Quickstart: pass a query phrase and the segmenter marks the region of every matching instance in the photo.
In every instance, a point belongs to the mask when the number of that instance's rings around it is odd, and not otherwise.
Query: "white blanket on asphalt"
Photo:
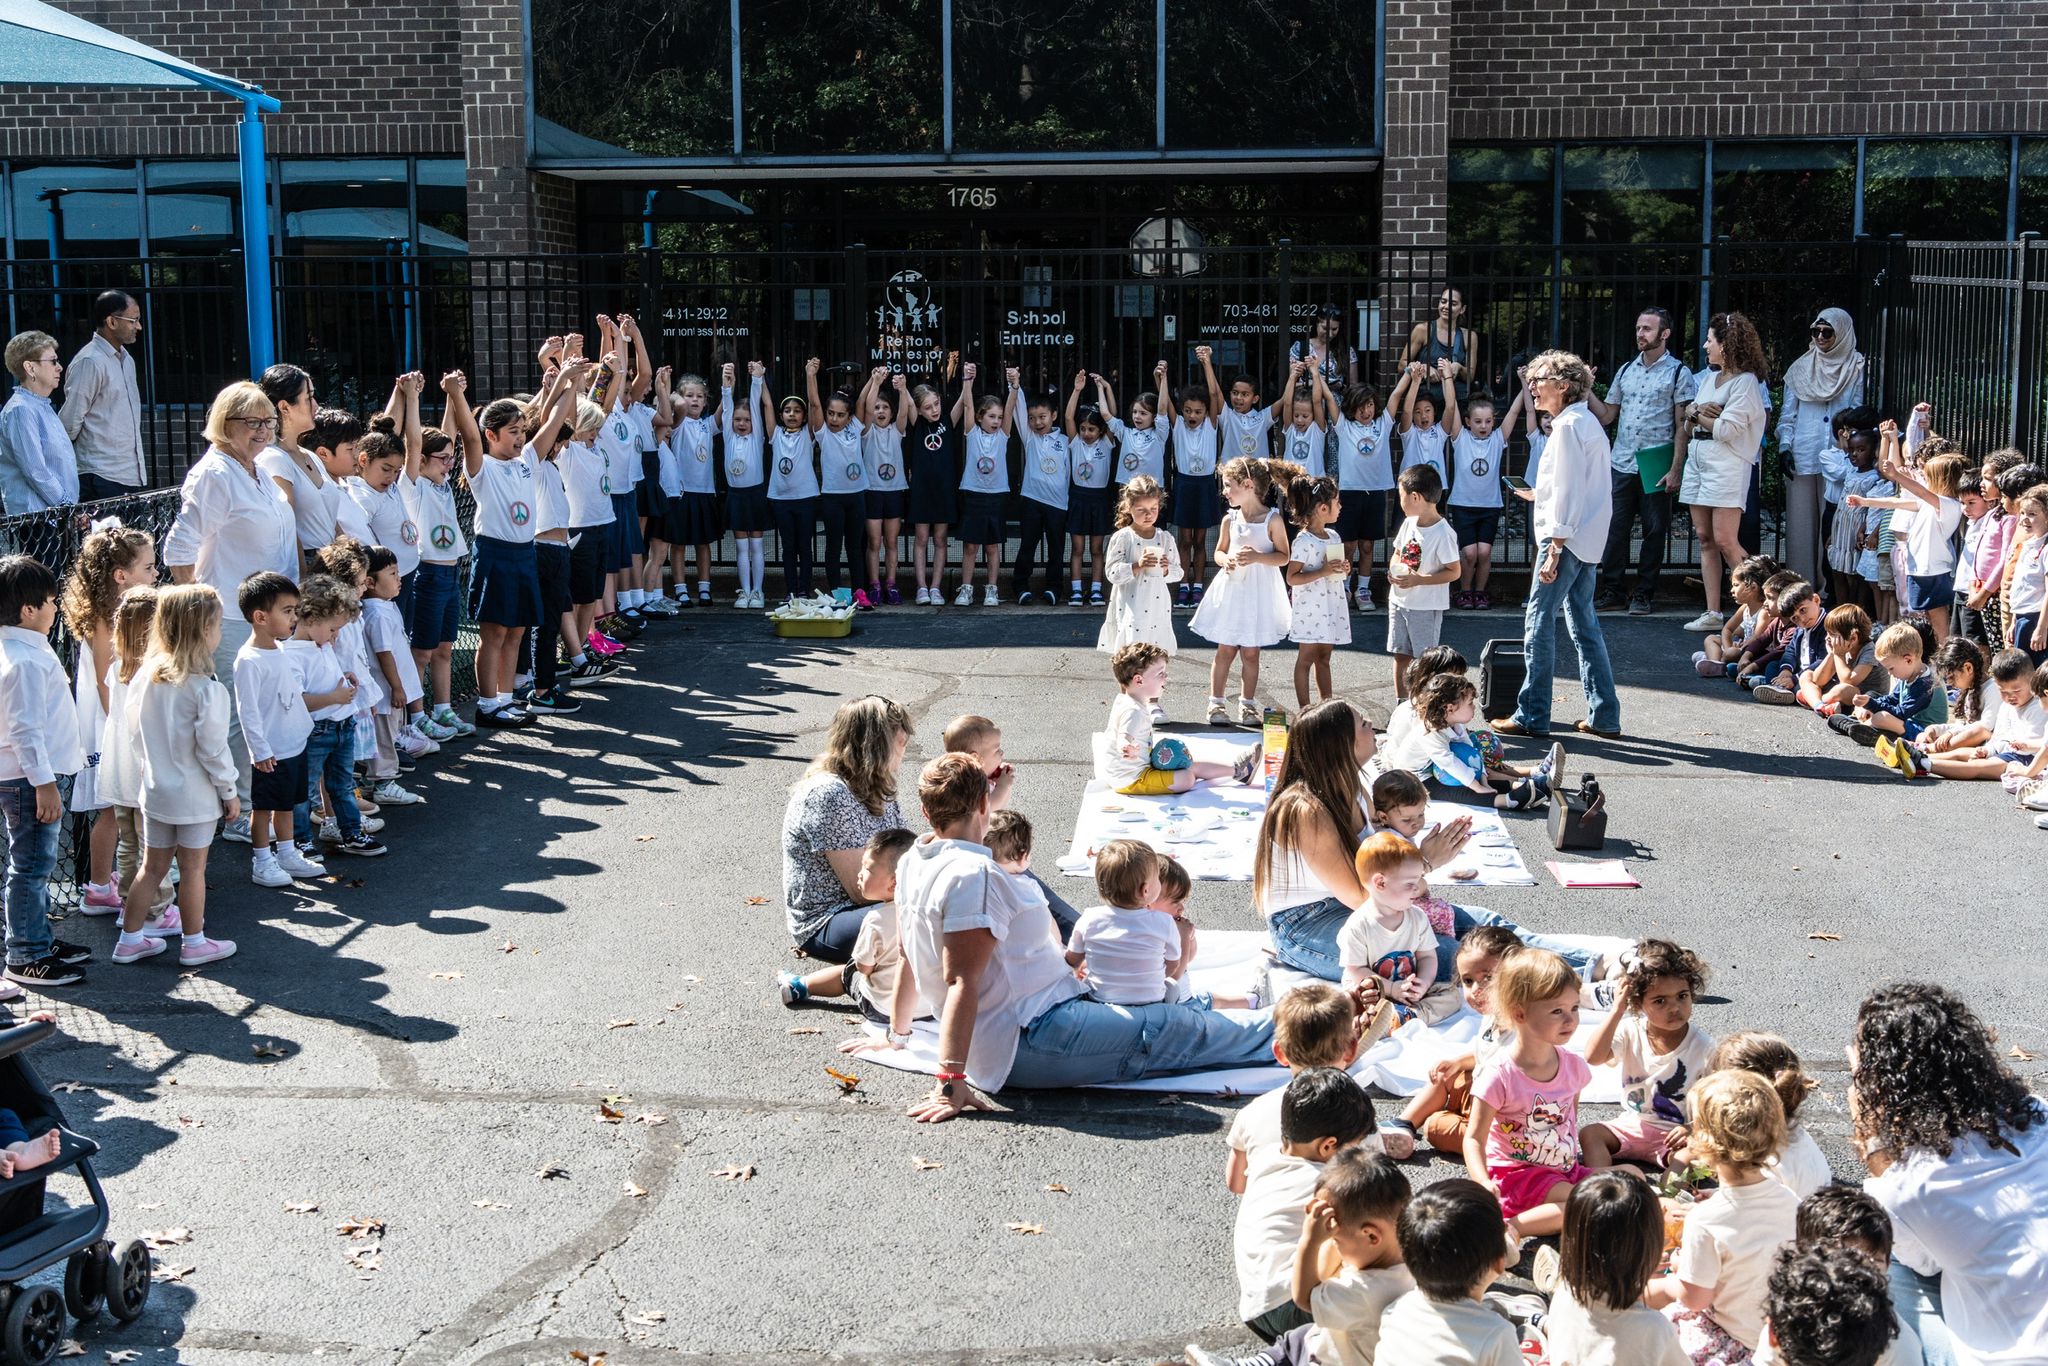
[[[1480,1018],[1468,1009],[1437,1026],[1425,1027],[1415,1020],[1376,1044],[1355,1062],[1351,1071],[1362,1083],[1399,1096],[1411,1095],[1422,1089],[1435,1062],[1465,1052],[1480,1030]],[[1256,979],[1268,940],[1264,931],[1201,931],[1196,960],[1189,968],[1190,984],[1197,990],[1239,995]],[[1108,1084],[1109,1088],[1193,1095],[1255,1095],[1284,1085],[1290,1074],[1277,1064],[1260,1067],[1234,1068]],[[901,1070],[931,1074],[938,1070],[936,1022],[922,1020],[913,1027],[913,1039],[905,1049],[864,1055],[861,1059]],[[1618,1071],[1610,1066],[1594,1069],[1593,1081],[1581,1098],[1588,1103],[1614,1103],[1621,1097]],[[1608,937],[1556,935],[1557,939],[1605,952],[1616,952],[1629,941]],[[1274,965],[1270,982],[1277,993],[1314,979]],[[1581,1052],[1603,1017],[1584,1011],[1574,1045]],[[869,1034],[881,1038],[882,1029],[869,1025]]]

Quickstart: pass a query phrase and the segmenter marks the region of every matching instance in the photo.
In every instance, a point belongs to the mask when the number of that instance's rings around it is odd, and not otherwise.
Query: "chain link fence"
[[[26,553],[50,568],[62,586],[93,524],[116,516],[123,526],[145,530],[155,542],[161,583],[171,582],[163,564],[163,544],[180,510],[180,489],[173,488],[0,519],[0,555]],[[72,780],[68,775],[58,780],[66,811],[60,839],[60,852],[50,885],[53,913],[68,913],[76,907],[89,876],[89,839],[94,813],[70,811]],[[467,701],[475,692],[474,664],[478,635],[465,592],[458,594],[460,617],[451,681],[452,701]],[[60,615],[51,639],[67,671],[75,678],[81,646]],[[457,487],[458,517],[468,526],[473,520],[474,504],[466,488]],[[460,566],[461,582],[467,583],[467,559]]]

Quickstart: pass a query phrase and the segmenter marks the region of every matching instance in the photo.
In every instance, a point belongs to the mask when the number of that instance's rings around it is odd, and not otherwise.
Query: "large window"
[[[1447,234],[1451,244],[1548,244],[1552,236],[1554,195],[1554,148],[1546,146],[1452,148],[1450,155]]]
[[[535,155],[542,167],[642,156],[717,164],[735,160],[960,160],[1270,151],[1300,158],[1335,149],[1355,153],[1376,143],[1378,52],[1374,5],[1356,0],[1260,0],[814,0],[713,0],[681,5],[648,0],[529,0]]]
[[[1155,99],[1156,6],[1149,0],[954,0],[954,146],[967,151],[1130,150],[1154,147],[1156,140]]]
[[[1701,144],[1567,146],[1563,163],[1563,242],[1570,244],[1607,245],[1637,243],[1699,242],[1702,233],[1704,148]]]
[[[1853,143],[1783,142],[1745,144],[1717,141],[1714,146],[1713,233],[1740,242],[1830,240],[1846,239],[1853,233],[1856,189],[1856,150]]]
[[[2015,231],[2048,234],[2048,139],[2026,139],[2021,141],[2017,200],[2018,215]]]
[[[376,255],[408,243],[411,233],[406,163],[402,161],[287,161],[282,168],[282,218],[286,252],[333,255]]]
[[[16,256],[22,259],[73,259],[81,257],[132,257],[141,253],[136,170],[133,162],[121,164],[14,165],[11,180]]]
[[[211,256],[240,246],[240,169],[234,162],[149,162],[145,168],[149,249],[151,255]]]
[[[1928,240],[1977,240],[2003,238],[2006,233],[2009,146],[2003,140],[1873,141],[1866,145],[1864,230],[1873,235],[1901,234]]]

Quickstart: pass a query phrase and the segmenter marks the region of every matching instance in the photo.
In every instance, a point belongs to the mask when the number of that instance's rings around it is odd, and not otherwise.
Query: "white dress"
[[[1140,537],[1133,527],[1125,527],[1112,534],[1105,549],[1104,574],[1111,587],[1106,616],[1098,637],[1098,650],[1109,654],[1127,644],[1143,641],[1158,645],[1170,655],[1176,652],[1177,643],[1172,614],[1171,585],[1183,581],[1184,570],[1173,534],[1157,528],[1149,540]],[[1133,568],[1145,549],[1161,550],[1167,557],[1166,572],[1137,575]]]
[[[1351,643],[1351,627],[1344,594],[1344,579],[1340,576],[1330,576],[1291,587],[1292,621],[1289,638],[1298,644],[1345,645]],[[1309,571],[1321,570],[1333,553],[1341,557],[1344,543],[1333,529],[1319,537],[1305,529],[1296,534],[1291,545],[1291,561]]]
[[[1221,573],[1207,589],[1190,623],[1195,634],[1216,644],[1245,648],[1264,648],[1287,639],[1292,617],[1282,567],[1270,564],[1256,564]],[[1234,507],[1224,518],[1231,549],[1245,547],[1270,554],[1275,548],[1269,527],[1280,515],[1271,511],[1254,524]]]
[[[74,812],[93,811],[110,804],[98,795],[97,780],[106,715],[100,699],[98,682],[93,676],[93,660],[90,642],[82,640],[78,642],[79,662],[75,672],[74,691],[84,763],[73,779],[70,808]]]

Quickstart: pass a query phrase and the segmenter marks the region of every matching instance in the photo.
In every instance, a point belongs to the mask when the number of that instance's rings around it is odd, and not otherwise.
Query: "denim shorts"
[[[1953,572],[1934,575],[1914,575],[1907,578],[1903,605],[1907,611],[1924,612],[1933,608],[1950,606],[1954,597]]]

